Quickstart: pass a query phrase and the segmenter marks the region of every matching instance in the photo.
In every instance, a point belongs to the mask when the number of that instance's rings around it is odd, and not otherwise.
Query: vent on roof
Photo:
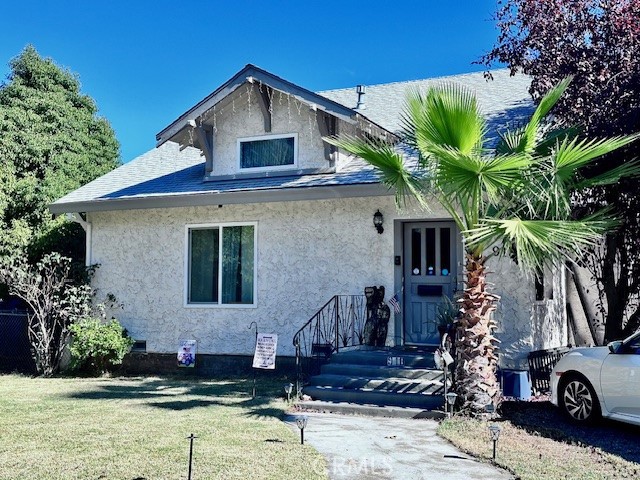
[[[357,85],[356,88],[356,92],[358,96],[356,108],[362,110],[362,109],[366,109],[366,106],[364,102],[364,96],[366,92],[366,86],[364,85]]]

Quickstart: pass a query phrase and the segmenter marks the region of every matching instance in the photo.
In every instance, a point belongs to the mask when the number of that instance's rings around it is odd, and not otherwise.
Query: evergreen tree
[[[41,57],[33,46],[27,46],[19,55],[10,61],[11,70],[5,83],[0,86],[0,260],[27,254],[34,263],[46,253],[56,250],[81,262],[84,254],[84,232],[75,224],[71,224],[61,217],[54,219],[48,210],[48,205],[60,197],[117,167],[119,163],[119,144],[108,121],[97,115],[97,106],[92,98],[81,93],[77,75],[55,64],[52,59]]]

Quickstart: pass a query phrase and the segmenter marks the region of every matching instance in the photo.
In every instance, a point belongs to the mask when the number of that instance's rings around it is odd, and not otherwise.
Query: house
[[[254,353],[254,321],[260,331],[279,334],[278,356],[283,360],[295,354],[291,339],[300,327],[336,295],[361,295],[365,286],[385,285],[388,298],[399,293],[401,310],[392,314],[386,342],[390,346],[419,346],[439,343],[435,314],[442,297],[459,289],[462,246],[458,232],[446,212],[434,201],[429,211],[413,206],[397,210],[393,193],[382,184],[373,168],[323,142],[323,137],[336,134],[364,135],[393,139],[400,126],[400,115],[407,90],[445,81],[458,82],[474,90],[492,131],[523,121],[532,110],[527,76],[511,77],[506,69],[493,72],[493,81],[487,82],[481,73],[336,90],[314,93],[250,64],[157,134],[157,147],[51,204],[53,214],[70,214],[86,228],[88,264],[100,264],[93,281],[100,294],[113,293],[124,306],[118,317],[146,355],[139,357],[140,364],[173,366],[180,340],[196,339],[198,357],[228,365]],[[567,344],[563,271],[549,275],[546,288],[538,288],[509,262],[494,259],[490,263],[501,299],[496,315],[502,367],[524,367],[528,351]],[[381,229],[372,223],[377,212],[381,213]]]

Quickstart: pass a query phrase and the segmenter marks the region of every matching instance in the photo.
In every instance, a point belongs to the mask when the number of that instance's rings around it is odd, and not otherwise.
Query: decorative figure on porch
[[[365,344],[372,346],[383,347],[386,342],[388,328],[388,324],[390,317],[390,309],[384,300],[385,292],[384,286],[376,287],[365,287],[365,295],[367,302],[367,319],[364,327],[363,338]]]

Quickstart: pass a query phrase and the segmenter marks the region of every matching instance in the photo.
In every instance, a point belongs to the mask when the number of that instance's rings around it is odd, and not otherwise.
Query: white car
[[[551,402],[560,408],[571,421],[578,423],[591,423],[601,416],[623,422],[640,425],[640,330],[623,341],[615,341],[604,347],[577,348],[564,355],[552,370],[550,380]]]

